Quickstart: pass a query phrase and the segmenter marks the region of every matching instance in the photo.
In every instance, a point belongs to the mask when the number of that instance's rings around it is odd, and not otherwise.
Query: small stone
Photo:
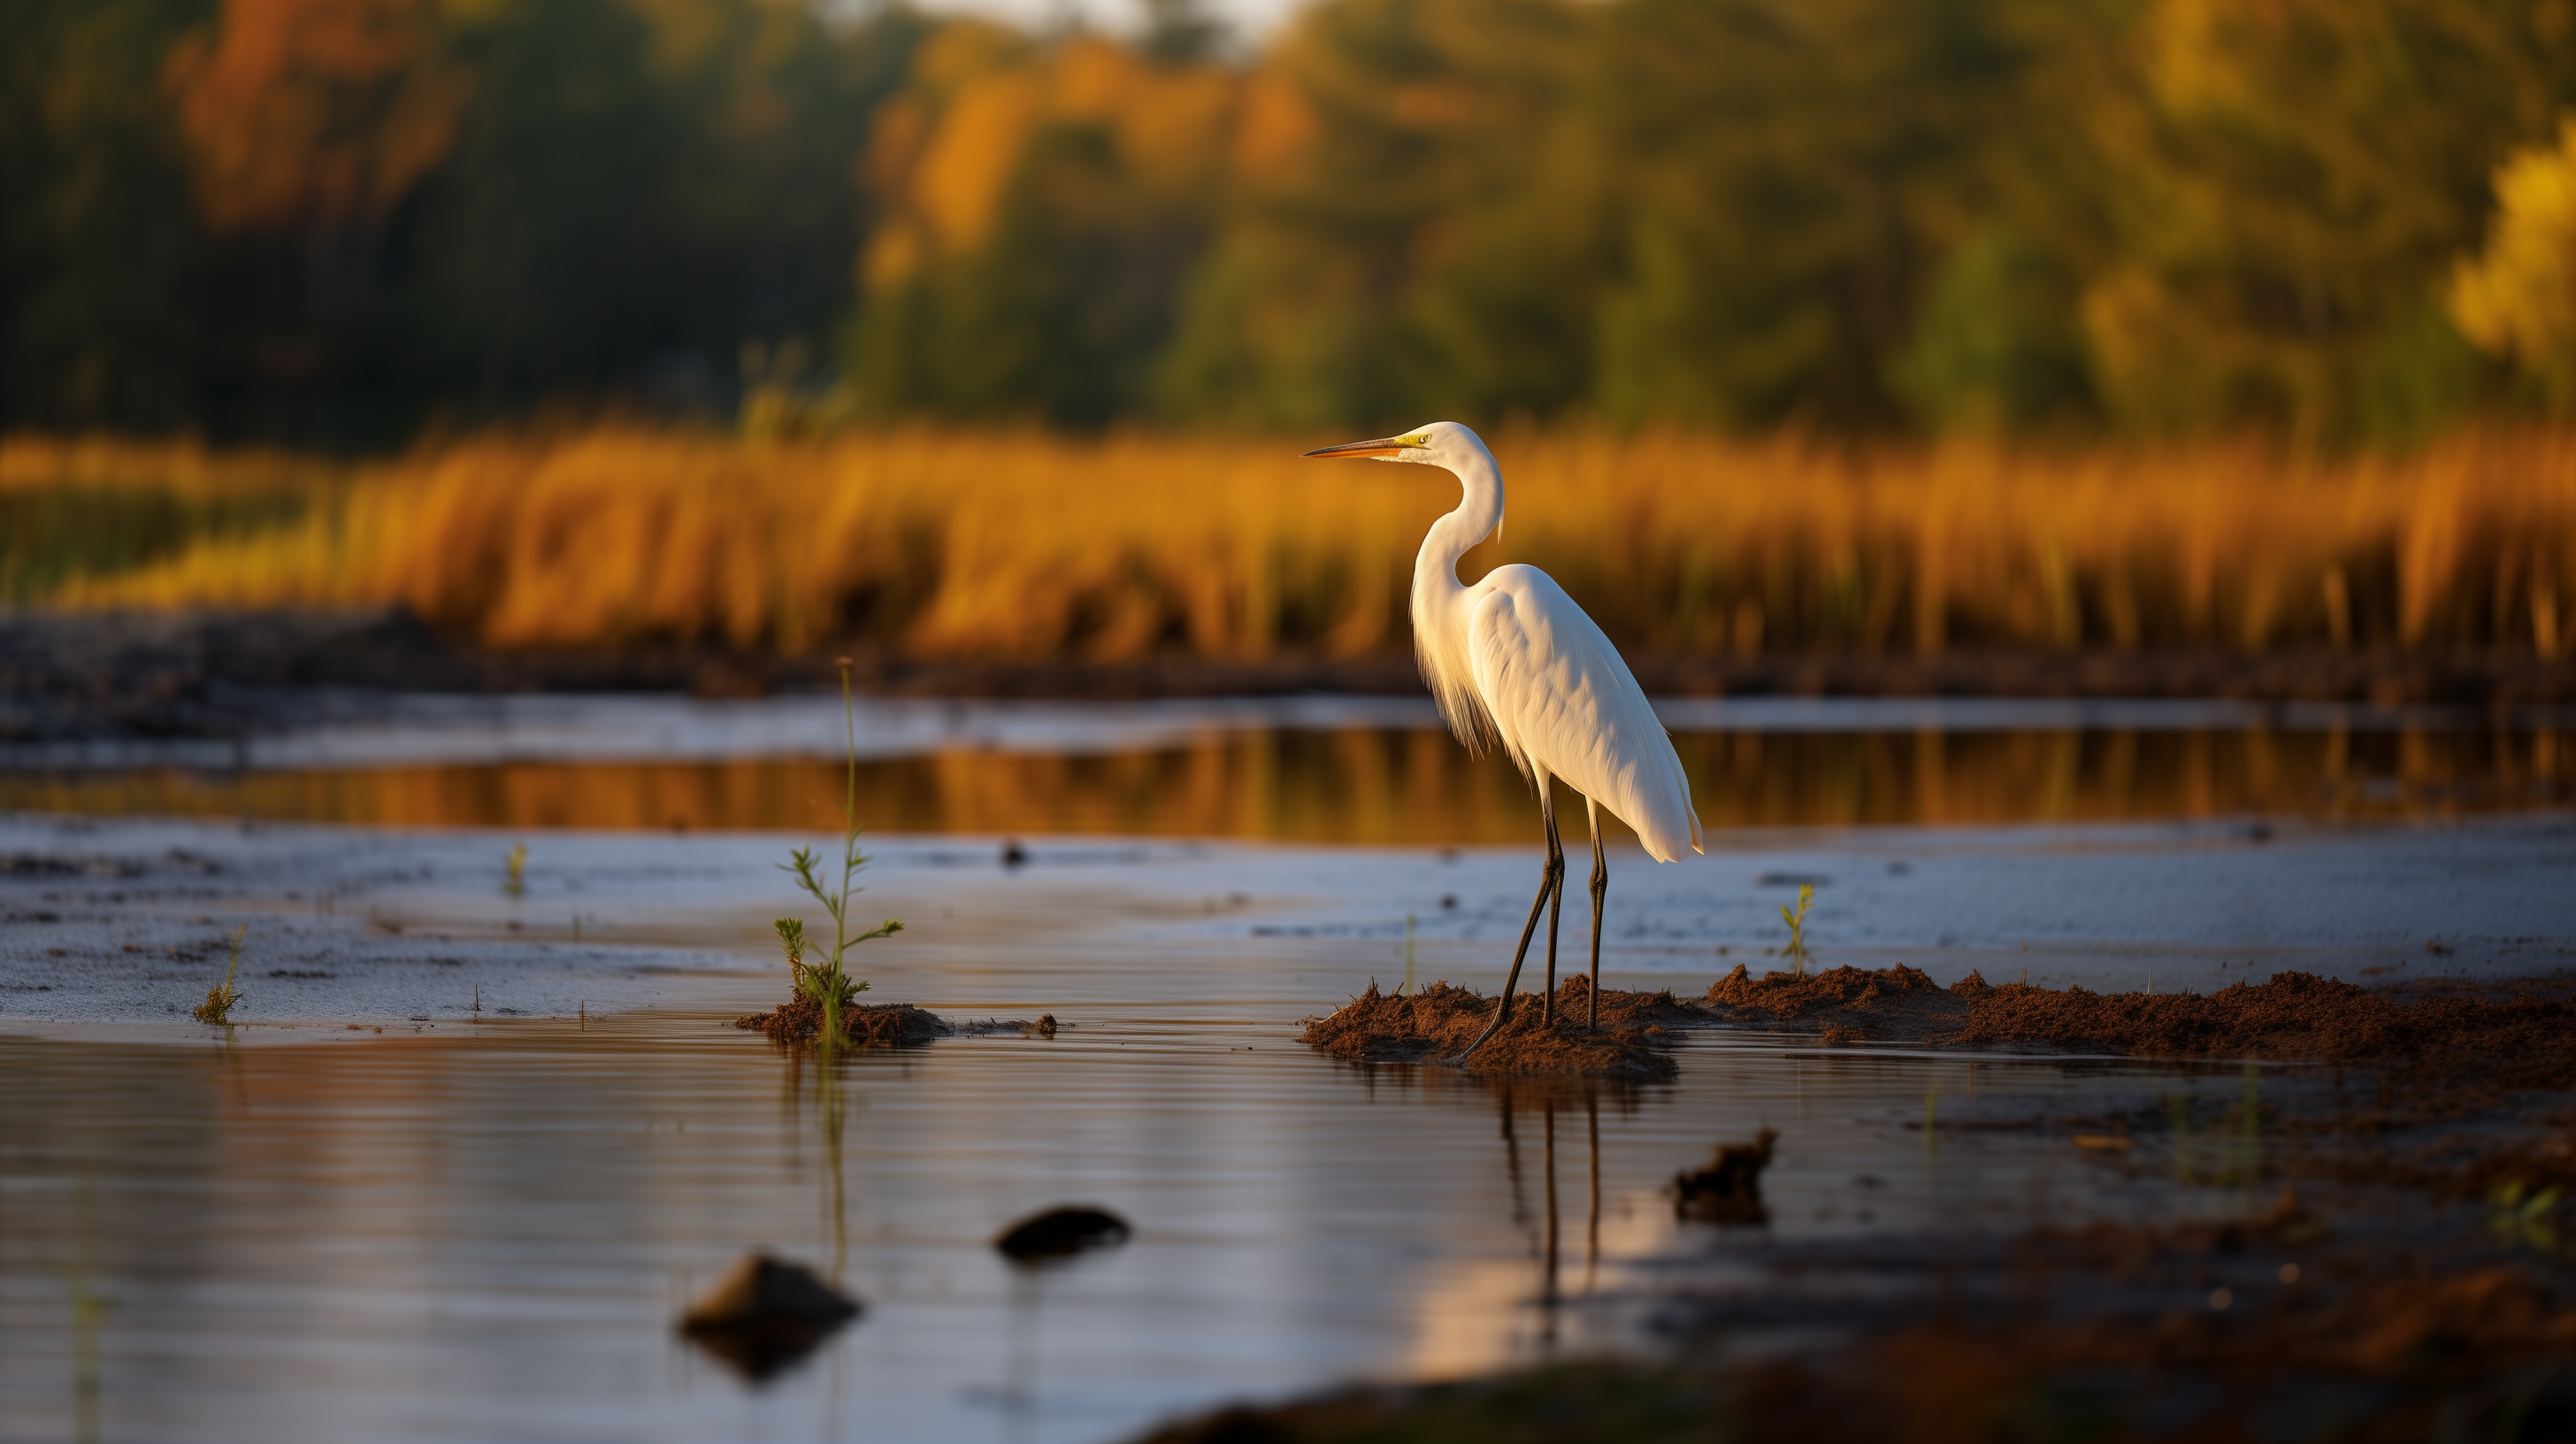
[[[1676,1174],[1672,1187],[1677,1217],[1727,1226],[1759,1226],[1769,1221],[1761,1196],[1759,1178],[1771,1160],[1778,1133],[1766,1127],[1760,1130],[1752,1143],[1720,1144],[1708,1168]]]
[[[803,1266],[757,1252],[747,1255],[681,1318],[681,1333],[752,1381],[763,1381],[811,1353],[818,1345],[862,1311],[861,1304]]]
[[[994,1242],[998,1250],[1015,1261],[1024,1263],[1068,1257],[1090,1250],[1116,1246],[1127,1241],[1133,1231],[1125,1220],[1099,1207],[1087,1205],[1065,1205],[1025,1218],[1004,1231]]]

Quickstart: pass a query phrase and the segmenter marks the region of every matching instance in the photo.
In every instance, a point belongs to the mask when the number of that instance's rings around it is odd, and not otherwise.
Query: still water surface
[[[2232,1214],[2269,1201],[2235,1180],[2260,1139],[2205,1141],[2199,1159],[2077,1150],[2070,1118],[2165,1114],[2168,1097],[2205,1093],[2213,1111],[2263,1079],[2077,1060],[1938,1057],[1732,1034],[1692,1038],[1671,1086],[1502,1085],[1442,1070],[1353,1069],[1295,1044],[1297,1019],[1396,970],[1393,936],[1350,927],[1214,927],[1197,897],[1124,902],[1043,845],[1018,880],[987,851],[992,833],[1150,834],[1374,844],[1532,843],[1533,807],[1507,767],[1466,759],[1423,712],[1314,701],[1149,708],[878,707],[862,717],[859,813],[878,833],[987,833],[917,925],[936,948],[870,959],[886,995],[961,1014],[1043,1000],[1068,1026],[1056,1038],[970,1037],[818,1066],[723,1024],[769,988],[710,973],[690,1010],[477,1023],[450,997],[432,1022],[247,1028],[22,1023],[0,1038],[0,1440],[1117,1440],[1178,1412],[1363,1379],[1461,1376],[1576,1349],[1646,1346],[1675,1289],[1786,1289],[1765,1259],[1816,1240],[2010,1238],[2036,1223]],[[2281,813],[2333,820],[2563,807],[2570,775],[2563,720],[2144,706],[1731,704],[1668,713],[1708,826],[2070,821]],[[434,704],[250,741],[0,756],[0,808],[47,812],[209,814],[384,825],[629,828],[614,846],[671,854],[620,872],[651,924],[625,943],[747,946],[776,904],[729,873],[721,904],[679,885],[726,843],[632,830],[835,829],[843,782],[837,698],[708,705],[649,698]],[[754,1387],[671,1333],[685,1302],[756,1246],[838,1275],[869,1311],[800,1368]],[[1677,1223],[1663,1189],[1675,1172],[1768,1124],[1782,1132],[1763,1229]],[[1107,1205],[1137,1226],[1127,1247],[1038,1273],[1014,1270],[989,1245],[1011,1219],[1065,1201]],[[1660,882],[1623,871],[1623,906],[1767,918],[1778,891],[1743,858],[1711,857]],[[1427,951],[1444,918],[1517,917],[1522,879],[1466,886],[1475,857],[1417,858]],[[1873,856],[1831,900],[1834,927],[1869,924],[1872,892],[1942,881],[1940,850],[1977,853],[1976,834],[1905,831],[1920,873]],[[377,858],[385,928],[478,936],[475,911]],[[148,870],[52,887],[66,929],[161,875]],[[2170,881],[2175,863],[2133,840],[2065,855]],[[537,844],[531,883],[552,908],[562,865],[577,836]],[[155,895],[182,912],[236,905],[193,874]],[[2028,908],[2001,907],[1968,939],[2029,935]],[[483,942],[539,970],[551,955],[494,924]],[[1274,891],[1299,853],[1243,849]],[[2172,911],[2260,931],[2200,893]],[[1354,908],[1349,887],[1301,905],[1331,921]],[[997,901],[1052,878],[1051,911]],[[502,834],[446,840],[499,866]],[[132,967],[102,931],[94,971]],[[1416,902],[1368,900],[1389,927]],[[304,973],[259,975],[271,1001]],[[1896,941],[1946,949],[1926,923]]]
[[[2132,1180],[2072,1150],[2059,1130],[1941,1130],[1927,1146],[1921,1122],[2059,1115],[2157,1091],[2233,1092],[2237,1082],[2118,1066],[1817,1052],[1766,1040],[1700,1039],[1674,1086],[1490,1084],[1443,1071],[1368,1071],[1322,1060],[1234,1005],[1199,1019],[1098,1017],[1053,1039],[967,1038],[820,1068],[701,1015],[535,1022],[420,1036],[162,1046],[0,1036],[0,1436],[12,1440],[676,1439],[1102,1440],[1222,1399],[1286,1394],[1356,1378],[1452,1377],[1570,1349],[1636,1345],[1664,1287],[1772,1287],[1751,1266],[1766,1246],[1805,1238],[2015,1232],[2040,1219],[2241,1209],[2238,1190]],[[785,1377],[753,1387],[671,1334],[674,1314],[746,1248],[768,1246],[839,1277],[870,1306],[861,1321]],[[1660,1188],[1676,1170],[1766,1123],[1783,1130],[1765,1230],[1677,1224]],[[1034,1273],[1007,1266],[988,1240],[1020,1212],[1064,1201],[1105,1203],[1137,1225],[1126,1248]]]
[[[1740,699],[1661,703],[1707,827],[2052,823],[2271,814],[2329,819],[2417,819],[2566,806],[2576,795],[2576,719],[2551,713],[2151,702]],[[127,815],[235,816],[366,825],[770,830],[836,827],[844,784],[839,700],[806,696],[745,702],[562,697],[400,700],[391,712],[238,742],[0,749],[0,809]],[[878,831],[1186,836],[1397,845],[1526,841],[1533,825],[1526,787],[1505,761],[1466,755],[1418,699],[1291,698],[1145,704],[871,702],[859,715],[859,812]]]

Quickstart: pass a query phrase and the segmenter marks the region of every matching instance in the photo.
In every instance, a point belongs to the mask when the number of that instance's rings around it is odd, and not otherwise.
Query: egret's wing
[[[1513,565],[1495,569],[1477,587],[1487,594],[1474,603],[1468,624],[1468,645],[1478,691],[1504,744],[1518,762],[1559,777],[1627,822],[1659,861],[1677,860],[1685,849],[1700,851],[1701,832],[1678,755],[1629,669],[1603,632],[1554,581],[1535,568]]]

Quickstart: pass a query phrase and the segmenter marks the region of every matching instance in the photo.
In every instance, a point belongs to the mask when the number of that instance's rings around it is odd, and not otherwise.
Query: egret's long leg
[[[1552,816],[1549,821],[1551,867],[1554,881],[1550,894],[1545,970],[1545,986],[1542,996],[1542,1023],[1552,1027],[1559,930],[1562,902],[1564,865],[1562,851],[1555,834]]]
[[[1496,1033],[1507,1021],[1518,977],[1543,910],[1554,895],[1560,893],[1564,871],[1564,861],[1555,821],[1551,811],[1546,817],[1548,853],[1543,869],[1541,884],[1518,944],[1495,1015],[1487,1028],[1454,1061],[1463,1062]]]
[[[1587,800],[1594,865],[1590,883],[1592,904],[1590,970],[1590,1028],[1596,1030],[1598,1025],[1600,986],[1599,968],[1602,927],[1608,879],[1597,803]]]

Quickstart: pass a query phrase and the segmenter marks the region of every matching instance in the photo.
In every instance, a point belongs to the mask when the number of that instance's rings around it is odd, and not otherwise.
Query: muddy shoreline
[[[1678,1178],[1672,1206],[1767,1284],[1669,1289],[1658,1305],[1664,1349],[1644,1357],[1574,1359],[1454,1383],[1346,1388],[1279,1405],[1229,1407],[1153,1430],[1143,1444],[1282,1444],[1419,1439],[1658,1441],[1714,1437],[1805,1444],[1892,1440],[2280,1440],[2556,1439],[2576,1435],[2576,1212],[2564,1199],[2576,1185],[2576,979],[2564,974],[2475,986],[2360,988],[2296,973],[2198,995],[2107,994],[1965,980],[1948,988],[1901,968],[1754,979],[1739,970],[1698,999],[1604,993],[1604,1014],[1653,1009],[1675,1026],[1829,1033],[1867,1028],[1904,1047],[2123,1057],[2204,1059],[2245,1069],[2241,1104],[2171,1093],[2106,1113],[1943,1119],[1928,1098],[1921,1128],[1927,1152],[1966,1147],[1997,1130],[2064,1141],[2069,1167],[2147,1187],[2166,1177],[2224,1185],[2249,1201],[2233,1218],[2126,1222],[2076,1217],[2003,1234],[1772,1243],[1755,1181],[1774,1135],[1717,1153],[1744,1166],[1727,1207],[1709,1208]]]
[[[398,608],[340,612],[0,613],[0,740],[33,741],[112,737],[239,737],[309,718],[315,690],[392,692],[649,691],[736,698],[827,686],[835,679],[830,651],[790,659],[673,643],[594,651],[497,652],[448,639]],[[2185,698],[2489,707],[2576,702],[2576,663],[2505,651],[2232,653],[2216,651],[2051,653],[1966,647],[1931,656],[1890,654],[1630,655],[1633,670],[1650,693],[1667,696]],[[1103,663],[1066,658],[988,662],[929,661],[856,648],[859,685],[875,695],[1101,700],[1334,693],[1412,697],[1422,690],[1408,654],[1232,660],[1175,655]]]
[[[2114,993],[1986,981],[1976,970],[1946,988],[1921,970],[1901,964],[1875,971],[1845,965],[1800,975],[1775,970],[1757,978],[1741,962],[1699,997],[1603,989],[1595,1029],[1588,979],[1578,973],[1559,986],[1553,1000],[1523,994],[1499,1033],[1461,1062],[1460,1056],[1494,1018],[1494,1000],[1438,980],[1412,994],[1383,994],[1373,985],[1329,1016],[1310,1020],[1300,1040],[1328,1056],[1363,1062],[1453,1062],[1474,1074],[1565,1073],[1598,1077],[1670,1077],[1669,1045],[1683,1031],[1705,1029],[1805,1033],[1827,1048],[1875,1042],[1948,1050],[2038,1051],[2148,1059],[2244,1059],[2382,1069],[2411,1076],[2482,1080],[2490,1092],[2576,1089],[2576,972],[2484,983],[2370,988],[2294,970],[2208,992]]]

